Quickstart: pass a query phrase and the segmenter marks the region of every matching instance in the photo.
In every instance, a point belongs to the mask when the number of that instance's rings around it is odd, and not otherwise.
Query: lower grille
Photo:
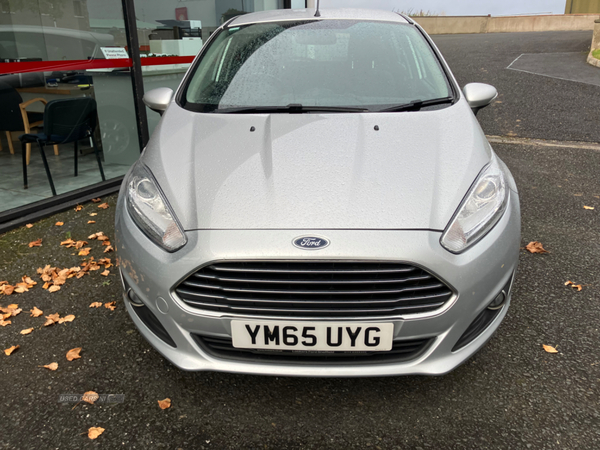
[[[287,262],[281,261],[259,261],[255,262],[227,262],[215,263],[204,267],[184,280],[174,291],[189,306],[204,310],[238,314],[248,316],[307,317],[382,317],[432,312],[444,306],[452,297],[452,290],[440,280],[423,269],[405,264],[381,262],[332,262],[310,261]]]
[[[214,357],[222,359],[250,362],[297,363],[312,364],[316,365],[321,364],[327,365],[338,364],[366,364],[406,362],[417,358],[427,351],[434,338],[398,341],[394,341],[392,350],[383,352],[307,352],[284,350],[279,351],[275,350],[243,349],[233,347],[232,340],[228,338],[222,338],[193,335],[194,339],[203,350]]]

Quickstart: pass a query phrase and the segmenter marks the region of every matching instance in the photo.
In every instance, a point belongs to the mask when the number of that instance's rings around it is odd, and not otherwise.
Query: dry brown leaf
[[[7,284],[3,284],[5,285],[0,286],[0,293],[6,295],[11,295],[14,291],[15,287],[11,285]]]
[[[115,250],[114,249],[112,246],[112,245],[108,245],[103,252],[103,253],[107,253]]]
[[[43,315],[43,311],[34,306],[34,308],[30,310],[30,316],[33,317],[38,317],[42,315]]]
[[[100,203],[102,201],[101,198],[97,198],[90,200],[94,203]]]
[[[18,345],[15,346],[11,346],[10,348],[4,350],[4,353],[8,356],[9,356],[15,351],[21,347]]]
[[[531,241],[526,247],[527,250],[531,253],[550,253],[544,249],[542,243],[537,241]]]
[[[20,293],[24,293],[24,292],[28,291],[27,286],[22,283],[18,283],[15,287],[14,292]]]
[[[76,211],[80,211],[84,208],[83,207],[82,205],[78,205],[73,209]]]
[[[52,293],[57,291],[61,289],[59,285],[53,285],[48,288],[48,292]]]
[[[78,354],[81,352],[82,348],[76,348],[69,350],[66,355],[66,359],[69,361],[73,361],[73,360],[81,358],[82,357]]]
[[[159,404],[160,409],[164,410],[170,408],[171,406],[171,402],[170,398],[166,398],[166,399],[158,401],[158,406]]]
[[[86,241],[77,241],[75,244],[75,248],[78,249],[80,249],[89,243]]]
[[[37,284],[34,280],[29,277],[25,275],[25,276],[22,277],[22,282],[27,284],[27,287],[30,288]]]
[[[112,311],[114,311],[116,308],[116,303],[114,300],[113,302],[109,302],[104,304],[105,308],[110,309]]]
[[[20,334],[25,335],[27,335],[31,333],[34,329],[35,328],[27,328],[29,329],[25,329],[20,332]]]
[[[44,324],[44,326],[50,326],[59,321],[60,320],[60,316],[58,313],[54,313],[56,314],[53,314],[46,316],[46,321]]]
[[[104,428],[98,427],[90,427],[88,431],[88,437],[93,440],[98,438],[105,430]]]
[[[95,213],[91,213],[88,215],[92,216],[96,216],[98,213],[93,212]]]
[[[593,210],[596,208],[588,206],[583,206],[584,209],[589,210]]]
[[[98,204],[98,208],[105,209],[109,208],[109,204],[107,203],[103,203],[99,205]]]
[[[53,363],[46,365],[40,367],[46,368],[52,371],[56,371],[58,367],[58,363],[54,362]]]
[[[92,308],[98,308],[102,306],[102,303],[100,302],[95,302],[91,303],[89,307]]]
[[[4,327],[11,324],[12,322],[9,320],[0,319],[0,326]]]
[[[90,247],[86,247],[81,249],[78,254],[80,256],[86,256],[90,254],[91,248]]]
[[[59,221],[55,223],[55,226],[63,226],[64,224],[64,222],[61,222]]]
[[[107,276],[110,274],[110,271],[107,269],[105,270],[101,273],[101,275],[106,277]]]
[[[28,228],[32,228],[33,226],[33,224],[26,224],[25,227]]]
[[[558,353],[558,352],[554,347],[547,345],[543,345],[544,350],[548,353]]]
[[[93,220],[90,220],[86,223],[89,224],[94,224],[97,222]]]
[[[75,241],[72,239],[68,239],[66,240],[61,242],[60,244],[61,246],[65,246],[68,248],[72,247],[75,245]],[[38,272],[39,274],[39,270],[38,268]],[[48,265],[47,267],[49,267]]]
[[[73,315],[71,314],[59,319],[58,323],[61,324],[67,322],[71,322],[75,319],[75,315]]]
[[[82,401],[86,402],[93,405],[95,401],[97,401],[99,397],[99,396],[96,392],[92,391],[88,391],[84,393],[82,397]]]
[[[35,247],[41,247],[42,245],[42,238],[40,238],[36,240],[29,243],[28,245],[30,248]]]
[[[108,241],[109,239],[109,237],[105,235],[102,235],[97,237],[97,239],[100,241]]]

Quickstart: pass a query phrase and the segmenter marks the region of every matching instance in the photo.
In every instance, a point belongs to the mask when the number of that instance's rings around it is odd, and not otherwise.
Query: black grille
[[[434,339],[432,338],[414,340],[394,341],[392,350],[383,352],[307,352],[284,350],[273,350],[241,349],[233,347],[231,339],[193,335],[196,341],[204,351],[215,357],[223,359],[256,362],[298,363],[313,364],[363,364],[403,362],[415,359],[424,353]]]
[[[448,286],[424,270],[410,265],[395,263],[365,262],[297,262],[265,261],[261,262],[225,262],[209,265],[192,274],[176,288],[176,293],[188,305],[199,309],[252,316],[307,317],[380,317],[431,312],[440,308],[451,298],[452,292]]]

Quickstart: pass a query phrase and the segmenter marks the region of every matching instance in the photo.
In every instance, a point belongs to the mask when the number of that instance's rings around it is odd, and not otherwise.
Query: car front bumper
[[[186,232],[188,243],[176,253],[167,253],[151,242],[137,227],[126,210],[122,195],[119,200],[116,224],[116,239],[121,273],[124,281],[162,325],[177,347],[169,345],[155,334],[140,318],[125,293],[124,300],[132,319],[142,334],[164,357],[183,370],[212,371],[284,376],[314,376],[329,377],[384,376],[415,374],[439,375],[449,372],[464,362],[486,343],[493,334],[505,316],[510,302],[510,297],[490,324],[471,342],[457,351],[452,351],[459,338],[511,280],[517,267],[520,241],[520,216],[518,195],[510,190],[509,207],[496,226],[482,240],[460,255],[451,254],[442,248],[439,242],[442,233],[435,231],[411,230],[199,230]],[[231,320],[249,317],[200,310],[189,306],[178,298],[173,290],[181,281],[204,265],[218,261],[237,261],[241,260],[351,260],[403,262],[421,266],[442,280],[456,292],[453,298],[441,310],[422,316],[400,316],[382,319],[356,318],[360,322],[394,322],[394,339],[411,339],[432,338],[432,343],[414,359],[402,362],[365,364],[324,364],[245,361],[217,357],[204,350],[192,336],[197,335],[231,338]],[[308,252],[291,245],[294,238],[313,233],[327,237],[332,244],[323,250]],[[331,316],[321,320],[331,321]]]

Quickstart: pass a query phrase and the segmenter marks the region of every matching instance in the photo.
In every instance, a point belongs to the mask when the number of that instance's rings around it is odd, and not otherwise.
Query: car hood
[[[491,149],[477,121],[463,99],[453,106],[433,111],[392,113],[282,114],[205,114],[190,112],[172,103],[158,125],[142,157],[143,162],[151,169],[184,229],[293,229],[306,230],[329,229],[444,229],[479,172],[490,161]]]

